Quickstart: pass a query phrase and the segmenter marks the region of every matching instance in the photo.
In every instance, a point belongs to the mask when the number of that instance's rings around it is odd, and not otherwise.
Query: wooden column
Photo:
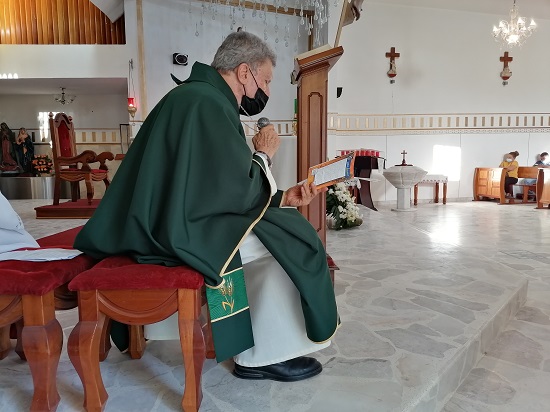
[[[318,164],[327,160],[327,110],[328,88],[328,72],[337,61],[343,53],[343,48],[340,46],[303,57],[299,56],[295,61],[294,77],[298,85],[298,116],[297,129],[298,181],[306,180],[309,167]],[[325,196],[318,196],[309,206],[300,208],[301,212],[315,228],[324,244],[326,243],[326,225],[325,211],[326,205]]]

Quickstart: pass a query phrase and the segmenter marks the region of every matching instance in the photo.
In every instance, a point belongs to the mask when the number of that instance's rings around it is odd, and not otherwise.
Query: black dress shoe
[[[235,364],[234,375],[243,379],[268,379],[285,382],[297,381],[309,378],[319,374],[322,370],[322,365],[315,358],[307,357],[299,357],[287,361],[260,367],[248,367]]]

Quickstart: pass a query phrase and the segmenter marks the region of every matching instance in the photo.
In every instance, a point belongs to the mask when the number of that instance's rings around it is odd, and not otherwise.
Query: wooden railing
[[[119,18],[115,23],[111,23],[107,16],[88,0],[2,0],[0,4],[0,44],[125,44],[125,36],[124,17]]]

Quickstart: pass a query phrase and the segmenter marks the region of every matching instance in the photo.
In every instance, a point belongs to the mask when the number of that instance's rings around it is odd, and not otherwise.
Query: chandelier
[[[61,87],[61,94],[54,97],[55,101],[63,105],[66,105],[71,103],[75,100],[76,96],[70,95],[66,95],[65,92],[65,88]]]
[[[517,45],[520,46],[530,36],[537,26],[532,18],[529,25],[526,24],[526,18],[520,16],[516,5],[516,0],[514,0],[513,6],[510,12],[510,21],[501,20],[498,27],[494,26],[493,29],[493,35],[496,40],[501,42],[506,46],[512,47]]]

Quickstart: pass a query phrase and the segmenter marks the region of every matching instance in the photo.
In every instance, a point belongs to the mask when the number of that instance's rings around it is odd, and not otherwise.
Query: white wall
[[[17,73],[20,78],[125,78],[128,74],[128,47],[124,45],[0,45],[0,73]]]
[[[550,32],[550,21],[537,19],[538,29],[520,49],[512,49],[511,54],[514,59],[510,66],[513,73],[508,86],[503,87],[499,74],[503,67],[498,58],[504,54],[492,37],[491,29],[503,16],[497,15],[424,8],[375,4],[365,2],[361,19],[343,30],[341,43],[346,51],[336,66],[337,74],[336,84],[331,84],[331,90],[338,86],[343,87],[342,98],[330,100],[329,111],[344,113],[413,113],[546,112],[550,106],[550,77],[544,74],[544,68],[550,66],[550,54],[546,53]],[[390,85],[386,73],[389,68],[389,60],[384,56],[393,45],[402,56],[396,61],[398,73],[396,84]]]
[[[467,12],[377,4],[364,2],[362,19],[343,29],[341,40],[345,52],[330,74],[329,111],[344,114],[471,113],[548,113],[550,106],[550,77],[544,75],[544,67],[550,66],[550,55],[546,52],[550,31],[550,21],[537,20],[538,29],[522,48],[510,51],[515,60],[510,65],[513,75],[505,88],[499,76],[502,66],[499,58],[504,52],[492,38],[491,29],[504,16]],[[460,160],[449,158],[448,163],[457,163],[460,179],[449,183],[448,198],[471,198],[474,167],[497,167],[504,153],[516,150],[520,151],[519,165],[530,166],[534,163],[536,154],[550,149],[550,133],[512,133],[504,131],[500,133],[399,135],[362,136],[358,135],[345,136],[333,134],[329,136],[328,152],[332,157],[338,149],[371,148],[387,152],[389,166],[402,162],[400,153],[404,148],[408,152],[407,161],[423,168],[431,173],[442,173],[439,159],[434,157],[434,146],[448,146],[460,149]],[[381,182],[371,184],[374,201],[396,200],[396,190],[380,176]],[[385,54],[393,45],[401,55],[397,62],[398,77],[392,86],[386,74],[389,64]],[[433,188],[420,187],[419,199],[433,199]],[[337,86],[343,87],[342,96],[336,100],[335,95]],[[337,24],[337,16],[331,16],[332,27]]]
[[[217,49],[223,40],[229,33],[232,20],[229,16],[230,7],[218,6],[218,13],[214,21],[208,9],[209,3],[194,2],[190,3],[179,0],[144,0],[143,3],[147,97],[149,111],[169,91],[175,86],[170,77],[170,73],[181,79],[186,79],[191,71],[192,64],[197,61],[207,64],[211,63]],[[294,38],[299,21],[299,17],[268,13],[267,19],[268,25],[268,43],[274,50],[277,55],[277,64],[274,73],[269,103],[261,115],[274,119],[291,119],[294,111],[295,86],[290,85],[290,74],[293,69],[293,59],[296,54],[305,51],[307,47],[307,36],[303,31],[299,39]],[[257,17],[252,18],[252,10],[246,8],[244,20],[241,12],[236,9],[234,31],[240,26],[264,39],[264,22]],[[189,55],[189,66],[177,66],[172,63],[172,55],[175,51]],[[284,38],[286,24],[289,24],[290,38],[286,48]],[[203,26],[199,22],[203,3],[207,11],[203,18]],[[274,33],[275,18],[277,18],[278,35]],[[195,35],[198,30],[199,36]],[[279,41],[275,42],[277,36]]]
[[[78,95],[72,104],[63,106],[55,102],[52,95],[0,95],[0,122],[5,121],[13,130],[22,127],[29,129],[39,129],[38,112],[64,112],[73,117],[75,124],[75,128],[86,129],[109,128],[119,128],[119,124],[128,122],[128,114],[126,110],[126,95]]]
[[[444,174],[450,176],[447,195],[449,199],[473,198],[473,172],[476,167],[498,167],[505,153],[517,150],[520,154],[517,160],[520,166],[532,166],[536,160],[536,155],[550,148],[550,133],[505,133],[465,134],[435,134],[362,136],[358,135],[348,136],[328,135],[328,156],[335,156],[338,150],[345,149],[370,148],[386,152],[387,156],[386,168],[401,163],[403,150],[407,151],[407,163],[421,167],[431,174]],[[381,181],[371,183],[371,188],[373,201],[394,201],[397,197],[396,189],[377,172],[373,176]],[[433,199],[433,188],[420,186],[419,191],[419,199]],[[459,158],[450,157],[442,159],[438,154],[438,149],[443,150],[450,147],[453,154],[458,152]],[[458,178],[452,178],[452,174],[458,174]]]

